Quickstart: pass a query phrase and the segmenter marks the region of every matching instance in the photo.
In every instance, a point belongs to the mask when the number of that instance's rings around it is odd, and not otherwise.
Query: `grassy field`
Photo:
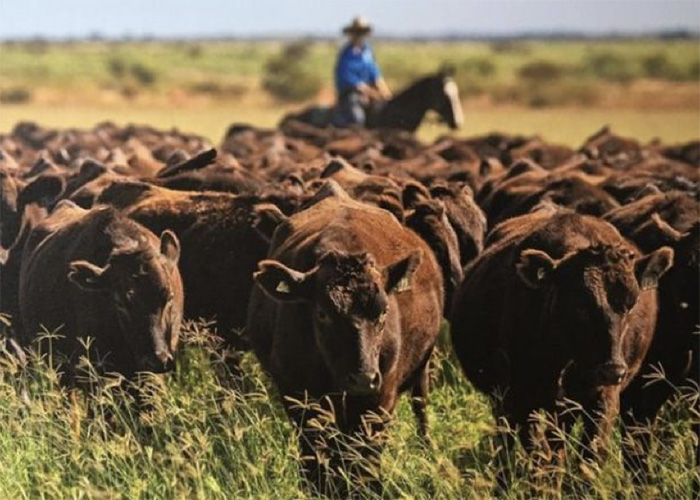
[[[576,41],[464,42],[460,43],[375,41],[375,49],[384,73],[394,89],[447,63],[454,65],[464,100],[466,123],[461,136],[498,131],[540,135],[549,140],[575,145],[607,123],[617,131],[646,141],[657,137],[670,143],[700,137],[700,89],[695,67],[700,59],[700,47],[696,40],[646,40],[612,41]],[[285,46],[282,42],[94,42],[49,44],[37,41],[29,43],[0,43],[0,132],[8,132],[19,120],[31,120],[53,126],[89,127],[107,118],[118,123],[137,122],[166,128],[173,127],[203,135],[217,143],[230,123],[245,122],[267,127],[275,126],[283,114],[312,102],[332,103],[331,76],[338,43],[316,42],[305,46],[297,70],[310,82],[313,97],[294,103],[269,94],[264,88],[269,63],[281,54]],[[430,140],[447,130],[429,121],[420,131],[421,139]]]
[[[281,53],[284,43],[277,42],[108,42],[47,44],[38,41],[31,43],[5,43],[0,46],[0,64],[3,88],[18,86],[37,88],[43,87],[72,92],[116,89],[125,84],[141,84],[141,91],[197,90],[192,87],[198,83],[216,83],[240,86],[237,90],[242,93],[255,87],[259,82],[270,60]],[[395,86],[401,86],[418,76],[435,70],[445,64],[454,65],[458,76],[473,80],[486,76],[490,87],[516,83],[523,78],[519,71],[530,62],[546,62],[557,66],[564,75],[547,74],[549,78],[568,75],[591,84],[601,80],[618,81],[651,78],[658,80],[695,83],[697,79],[700,48],[696,40],[648,40],[613,41],[599,40],[575,41],[466,42],[414,42],[374,41],[377,58],[387,79]],[[339,42],[312,42],[302,56],[305,71],[321,78],[329,85],[336,54],[339,48]],[[132,71],[134,65],[149,71],[152,81]]]
[[[176,372],[162,378],[152,377],[142,386],[151,410],[139,415],[108,379],[91,379],[102,388],[89,397],[68,394],[57,386],[55,370],[37,356],[32,369],[19,375],[14,366],[6,360],[0,374],[0,498],[201,498],[249,498],[288,499],[308,497],[299,484],[296,433],[282,411],[274,389],[252,356],[244,357],[245,377],[236,382],[222,364],[214,360],[213,345],[204,328],[193,324],[185,332],[184,349]],[[385,498],[450,498],[488,499],[496,480],[494,424],[487,401],[470,387],[453,361],[440,349],[434,357],[429,415],[433,447],[426,448],[417,437],[408,399],[404,397],[389,431],[381,465]],[[509,454],[517,474],[508,498],[521,499],[536,497],[649,499],[654,498],[689,498],[692,479],[700,479],[692,466],[693,441],[691,437],[687,405],[680,404],[664,412],[656,429],[652,450],[653,474],[647,483],[635,484],[623,469],[619,453],[620,435],[616,430],[610,459],[600,467],[591,464],[583,474],[578,468],[575,436],[566,442],[570,460],[554,469],[544,469],[540,455],[528,456],[518,447]],[[364,499],[377,495],[359,490]]]

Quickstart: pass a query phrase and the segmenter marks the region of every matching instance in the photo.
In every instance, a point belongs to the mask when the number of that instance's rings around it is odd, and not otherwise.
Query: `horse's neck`
[[[388,101],[384,105],[377,113],[372,122],[372,126],[383,128],[398,128],[414,132],[418,128],[426,113],[430,108],[429,99],[429,95],[426,81],[421,81],[404,90]]]

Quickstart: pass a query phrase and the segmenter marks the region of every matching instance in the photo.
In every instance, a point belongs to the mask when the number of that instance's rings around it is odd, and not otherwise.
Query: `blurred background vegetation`
[[[311,102],[331,104],[334,98],[332,75],[339,44],[335,41],[304,40],[298,41],[111,41],[51,42],[40,40],[0,43],[0,102],[6,118],[0,117],[0,131],[8,130],[18,119],[37,119],[62,109],[62,125],[82,125],[82,117],[103,114],[105,118],[132,108],[137,114],[148,109],[153,125],[184,125],[158,117],[158,111],[177,109],[201,113],[201,123],[193,123],[189,129],[217,139],[229,121],[243,120],[272,127],[283,113]],[[453,65],[467,114],[501,113],[513,109],[535,118],[545,116],[532,111],[551,112],[556,118],[558,110],[576,110],[581,117],[604,109],[614,121],[615,113],[685,113],[680,122],[668,123],[669,131],[659,130],[661,136],[680,139],[699,135],[698,127],[693,125],[700,116],[700,46],[696,38],[660,39],[513,40],[479,41],[421,41],[373,40],[374,49],[383,72],[394,91],[447,63]],[[206,128],[213,119],[218,130]],[[227,108],[229,119],[218,116]],[[72,121],[70,109],[79,115]],[[466,132],[480,132],[478,126]]]

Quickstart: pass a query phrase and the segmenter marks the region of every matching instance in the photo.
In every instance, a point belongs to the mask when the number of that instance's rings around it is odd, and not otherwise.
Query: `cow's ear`
[[[683,234],[675,229],[669,224],[663,220],[659,214],[655,212],[651,218],[652,222],[655,227],[663,236],[666,241],[670,243],[674,243],[681,240],[683,238]]]
[[[516,264],[516,270],[519,276],[528,287],[535,289],[540,287],[550,279],[557,265],[557,261],[551,258],[546,252],[534,249],[525,249],[520,254],[519,260]]]
[[[107,285],[106,272],[106,267],[102,268],[83,260],[78,260],[70,263],[69,267],[68,278],[73,284],[86,291],[100,291],[105,289]]]
[[[176,265],[180,256],[180,244],[176,235],[170,230],[164,230],[160,237],[160,253]]]
[[[254,208],[252,224],[253,229],[261,238],[269,243],[278,225],[285,221],[287,218],[278,207],[272,204],[260,204]]]
[[[635,264],[635,275],[642,289],[649,289],[654,288],[658,285],[658,280],[673,264],[674,251],[669,247],[663,247],[638,259]]]
[[[422,260],[423,254],[421,250],[416,250],[407,256],[389,265],[384,269],[385,283],[385,293],[400,292],[410,289],[412,279]]]
[[[299,301],[310,300],[313,294],[315,276],[318,270],[317,267],[307,272],[302,272],[294,270],[275,260],[263,260],[258,265],[258,270],[254,274],[254,279],[271,298],[280,301]]]

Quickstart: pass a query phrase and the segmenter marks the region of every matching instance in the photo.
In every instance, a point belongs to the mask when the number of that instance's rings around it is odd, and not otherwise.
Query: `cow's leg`
[[[320,408],[317,403],[309,400],[306,395],[295,394],[288,396],[281,391],[286,412],[299,430],[299,440],[298,440],[302,489],[306,490],[313,494],[324,496],[330,493],[330,487],[328,469],[330,464],[328,447],[322,431],[317,425],[311,425],[311,421],[321,416]]]
[[[631,386],[627,388],[621,397],[623,432],[622,448],[625,467],[632,475],[634,481],[639,484],[646,483],[649,479],[649,467],[647,461],[651,440],[651,428],[658,412],[663,404],[672,394],[672,387],[665,381],[656,381],[648,385],[647,377],[637,375],[639,379],[633,381]]]
[[[581,442],[580,454],[584,461],[602,463],[607,457],[609,449],[609,439],[611,435],[619,413],[620,386],[610,386],[600,389],[596,395],[591,397],[586,401],[580,401],[583,407],[590,409],[590,414],[584,417],[584,432]]]
[[[426,443],[430,443],[427,413],[427,399],[429,383],[428,369],[423,369],[417,381],[414,385],[411,392],[412,402],[412,407],[418,426],[418,430],[420,437],[424,439]]]
[[[429,387],[429,375],[428,362],[430,355],[429,353],[425,361],[418,371],[415,379],[411,388],[412,408],[414,414],[417,422],[419,436],[423,439],[425,444],[429,446],[432,445],[429,434],[427,410],[427,402]]]
[[[516,444],[516,431],[525,447],[529,441],[529,430],[526,417],[522,419],[522,415],[527,413],[514,408],[513,401],[509,394],[500,393],[491,397],[492,406],[497,429],[494,439],[496,448],[495,453],[495,461],[497,470],[495,496],[500,497],[507,496],[513,481],[514,471],[513,454]]]
[[[376,407],[376,398],[373,403],[363,398],[326,397],[322,401],[299,405],[287,401],[285,404],[288,414],[300,429],[299,446],[301,457],[301,471],[305,481],[305,487],[311,489],[314,494],[342,498],[348,498],[368,490],[381,494],[381,484],[378,473],[366,471],[378,471],[386,419],[386,415]],[[327,419],[331,411],[336,415],[334,419]],[[352,481],[348,482],[348,476]]]

